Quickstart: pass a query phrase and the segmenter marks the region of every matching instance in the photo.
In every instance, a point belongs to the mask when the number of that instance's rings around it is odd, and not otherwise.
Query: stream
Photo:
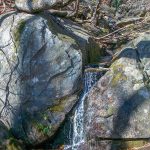
[[[88,93],[95,83],[97,82],[101,75],[101,73],[96,71],[85,71],[84,76],[84,88],[83,93],[80,98],[79,100],[79,104],[76,109],[74,114],[73,123],[73,130],[72,145],[68,147],[64,148],[67,150],[68,149],[74,150],[78,150],[78,147],[85,142],[84,125],[84,110],[85,108],[84,103],[86,99],[86,97]]]

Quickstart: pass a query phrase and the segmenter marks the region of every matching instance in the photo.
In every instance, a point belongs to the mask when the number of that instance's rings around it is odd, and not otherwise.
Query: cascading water
[[[82,143],[84,143],[84,124],[83,126],[84,118],[84,102],[87,94],[93,85],[96,83],[100,76],[100,73],[95,71],[89,72],[91,71],[85,71],[84,80],[84,89],[83,94],[80,99],[79,104],[76,110],[74,115],[73,126],[73,137],[72,146],[72,150],[77,150],[79,145]]]

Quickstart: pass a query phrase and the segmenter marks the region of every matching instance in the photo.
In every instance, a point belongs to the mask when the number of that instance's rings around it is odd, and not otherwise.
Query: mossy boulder
[[[150,84],[149,79],[150,73],[149,69],[150,63],[150,33],[145,33],[140,35],[140,37],[132,41],[123,49],[121,51],[118,57],[115,61],[110,67],[110,69],[98,82],[89,93],[86,102],[85,132],[87,133],[86,136],[88,140],[93,139],[105,139],[120,140],[127,139],[132,141],[127,143],[126,144],[126,149],[136,143],[139,144],[140,142],[133,140],[140,139],[145,139],[150,137],[150,116],[149,118],[150,110]],[[104,150],[107,149],[105,144]],[[120,150],[117,148],[114,150]]]
[[[74,104],[77,102],[78,98],[77,94],[73,94],[75,95],[65,97],[59,100],[55,105],[47,107],[48,108],[44,109],[32,114],[29,111],[28,113],[25,109],[23,116],[22,114],[22,120],[23,120],[22,124],[19,124],[15,126],[17,127],[12,130],[13,134],[17,134],[20,139],[24,139],[22,140],[27,144],[35,145],[39,143],[41,143],[48,139],[51,139],[55,134],[63,122],[66,116],[71,110]],[[20,130],[22,128],[25,130]]]
[[[78,98],[78,93],[77,92],[81,90],[83,55],[74,37],[67,29],[57,22],[57,18],[51,16],[49,13],[45,14],[30,14],[13,12],[11,13],[0,16],[0,42],[0,97],[1,99],[0,104],[1,118],[4,123],[12,132],[17,138],[24,140],[24,142],[31,144],[37,144],[45,140],[55,134],[56,131],[64,120],[66,115],[72,108]]]

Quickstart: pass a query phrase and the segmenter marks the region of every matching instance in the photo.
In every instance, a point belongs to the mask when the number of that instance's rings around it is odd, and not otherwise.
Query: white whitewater
[[[78,150],[78,146],[83,143],[84,143],[84,138],[85,140],[84,135],[85,137],[84,130],[84,102],[87,94],[93,85],[97,82],[99,73],[97,72],[85,72],[84,83],[84,90],[83,94],[80,99],[79,104],[76,110],[74,115],[73,126],[73,137],[71,149],[74,150]]]

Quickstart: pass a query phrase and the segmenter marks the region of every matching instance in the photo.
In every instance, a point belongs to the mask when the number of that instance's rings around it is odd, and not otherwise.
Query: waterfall
[[[84,80],[84,90],[82,95],[79,101],[79,104],[75,111],[73,122],[73,135],[72,146],[72,150],[78,150],[78,146],[83,143],[84,143],[84,124],[83,126],[84,122],[84,102],[87,94],[93,85],[96,83],[100,76],[100,73],[95,71],[94,73],[94,71],[90,72],[91,71],[85,71]]]

